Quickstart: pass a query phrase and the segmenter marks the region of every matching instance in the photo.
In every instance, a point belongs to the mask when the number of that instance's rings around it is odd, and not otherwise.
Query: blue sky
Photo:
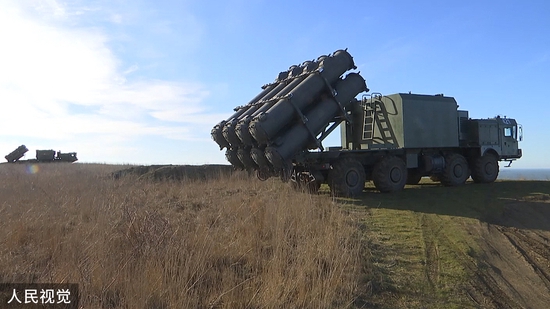
[[[293,65],[347,47],[371,90],[386,94],[405,92],[454,96],[462,109],[469,110],[472,118],[487,118],[500,114],[517,119],[524,127],[523,158],[513,164],[518,168],[550,168],[548,140],[550,109],[546,93],[550,79],[550,1],[269,1],[260,0],[196,1],[160,1],[0,0],[0,152],[6,154],[24,143],[30,150],[26,158],[33,158],[35,149],[76,151],[81,162],[156,164],[162,163],[185,164],[226,163],[224,154],[210,138],[210,129],[221,120],[228,117],[235,106],[245,104],[259,92],[261,85],[273,81],[279,72]],[[339,145],[339,137],[331,137],[324,145]]]

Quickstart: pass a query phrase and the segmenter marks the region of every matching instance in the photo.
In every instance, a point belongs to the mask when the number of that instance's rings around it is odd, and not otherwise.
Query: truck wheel
[[[467,161],[464,156],[456,153],[452,153],[445,157],[445,167],[442,174],[439,175],[442,184],[446,186],[456,186],[463,185],[470,176],[470,172]]]
[[[361,194],[365,186],[366,176],[365,170],[362,164],[354,158],[345,158],[337,161],[332,165],[332,169],[329,171],[328,180],[331,191],[334,195],[340,196],[351,197],[357,196]]]
[[[408,169],[408,172],[406,184],[411,185],[417,185],[420,181],[423,176],[422,175],[418,170],[419,169]]]
[[[385,157],[374,166],[373,172],[372,176],[375,187],[380,191],[386,193],[399,191],[403,189],[407,181],[407,169],[404,161],[400,158],[393,156]]]
[[[309,173],[314,176],[314,180],[310,177],[308,173],[298,173],[296,178],[291,178],[289,182],[292,188],[296,190],[313,194],[319,193],[318,192],[324,179],[322,175],[319,171],[310,171]]]
[[[489,183],[493,182],[497,179],[499,172],[499,166],[498,161],[496,157],[492,155],[485,155],[475,159],[473,163],[472,170],[472,179],[477,183]]]

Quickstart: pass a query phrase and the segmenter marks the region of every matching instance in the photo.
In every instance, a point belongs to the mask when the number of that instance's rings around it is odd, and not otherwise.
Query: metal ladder
[[[380,137],[375,139],[380,139],[382,144],[396,146],[397,142],[396,138],[390,123],[386,117],[385,107],[381,100],[383,94],[379,93],[372,93],[372,94],[364,96],[362,101],[364,108],[364,119],[362,137],[363,140],[369,140],[374,143],[375,138],[374,134],[375,122],[377,126],[380,133]]]
[[[378,104],[376,97],[380,97],[383,96],[379,93],[373,93],[368,95],[364,95],[362,99],[362,103],[364,110],[364,117],[362,137],[363,140],[372,140],[374,137],[374,128],[376,112],[376,108]]]

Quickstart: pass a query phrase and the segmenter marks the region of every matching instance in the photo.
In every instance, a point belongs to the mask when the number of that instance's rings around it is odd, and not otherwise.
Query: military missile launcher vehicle
[[[57,152],[53,150],[36,150],[36,159],[20,160],[25,154],[28,150],[25,145],[21,145],[9,154],[4,157],[10,163],[27,163],[50,162],[69,162],[71,163],[77,161],[77,152],[62,153],[59,151]]]
[[[327,183],[335,195],[354,196],[361,193],[367,181],[372,181],[380,192],[394,192],[403,189],[406,184],[417,184],[423,176],[429,176],[447,186],[457,186],[465,183],[470,176],[477,183],[494,182],[499,172],[499,161],[511,162],[523,156],[517,142],[521,140],[522,128],[514,119],[503,117],[484,119],[470,119],[467,111],[459,110],[455,99],[447,96],[404,93],[385,95],[378,93],[366,94],[369,90],[360,74],[354,72],[343,74],[355,68],[353,57],[345,50],[339,50],[332,54],[294,66],[278,75],[274,82],[263,86],[261,93],[246,104],[236,108],[233,115],[217,124],[212,130],[212,137],[221,149],[226,148],[226,158],[237,169],[255,170],[261,180],[276,176],[298,188],[317,191],[322,183]],[[321,142],[340,125],[341,146],[324,148]],[[363,92],[361,99],[356,98]]]
[[[18,147],[13,151],[4,157],[9,163],[14,163],[20,160],[25,154],[28,150],[26,146],[24,145],[22,145]]]
[[[57,151],[51,150],[36,150],[36,160],[39,162],[74,162],[78,160],[76,154],[76,152],[65,153],[61,153],[61,151],[55,152]]]

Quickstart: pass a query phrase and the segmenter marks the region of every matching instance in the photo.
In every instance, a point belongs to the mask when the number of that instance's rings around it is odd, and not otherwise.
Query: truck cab
[[[514,160],[522,157],[522,151],[519,147],[518,142],[522,140],[522,126],[517,124],[515,119],[497,116],[498,117],[487,119],[468,119],[461,129],[462,134],[465,138],[464,143],[471,147],[479,147],[480,155],[491,154],[495,156],[500,160],[506,161],[510,163]]]
[[[496,117],[499,124],[500,131],[502,132],[500,145],[502,150],[500,155],[502,159],[515,159],[520,158],[522,154],[521,150],[518,146],[518,141],[522,141],[522,126],[517,124],[517,122],[513,119]]]

